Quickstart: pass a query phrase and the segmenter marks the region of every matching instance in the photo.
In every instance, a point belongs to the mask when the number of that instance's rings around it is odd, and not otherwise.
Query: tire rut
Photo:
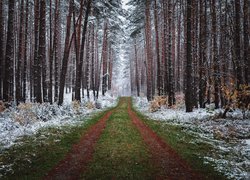
[[[136,126],[140,133],[144,141],[149,148],[150,151],[152,156],[152,162],[157,169],[157,173],[158,173],[157,177],[154,178],[156,179],[176,179],[180,180],[189,179],[203,179],[202,176],[197,173],[193,170],[191,168],[174,150],[151,129],[146,125],[145,125],[131,108],[131,103],[130,101],[128,108],[128,112],[131,119],[134,125]]]
[[[94,125],[91,127],[89,129],[83,136],[80,140],[80,142],[74,145],[71,150],[62,161],[59,162],[47,175],[44,179],[49,180],[70,180],[79,179],[81,174],[86,170],[88,164],[91,160],[93,155],[96,142],[97,142],[106,126],[106,122],[109,118],[111,115],[113,111],[109,111]]]

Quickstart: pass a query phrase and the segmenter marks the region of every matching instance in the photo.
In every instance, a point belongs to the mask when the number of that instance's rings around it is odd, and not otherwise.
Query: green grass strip
[[[84,179],[152,179],[154,176],[154,171],[152,166],[150,163],[150,154],[139,133],[132,123],[127,112],[128,98],[121,98],[121,102],[117,108],[113,113],[110,118],[107,122],[107,126],[97,144],[92,162],[91,162],[87,171],[83,176]]]

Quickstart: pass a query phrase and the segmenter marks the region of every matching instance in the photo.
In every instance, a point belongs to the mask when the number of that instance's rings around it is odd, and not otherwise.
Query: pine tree
[[[4,66],[4,41],[5,37],[4,32],[4,25],[3,8],[3,1],[0,1],[0,38],[1,36],[0,45],[0,100],[4,99],[3,98],[3,88]]]
[[[192,52],[191,35],[192,30],[191,27],[191,20],[192,4],[192,0],[187,0],[187,5],[186,9],[187,13],[186,26],[187,29],[186,33],[186,39],[187,44],[186,51],[186,81],[185,94],[185,98],[186,112],[192,112],[193,110],[192,104],[193,106],[192,99],[192,85],[191,87],[192,81]]]
[[[206,76],[205,66],[207,59],[206,61],[207,38],[207,27],[206,4],[206,0],[202,0],[204,1],[200,1],[200,30],[199,49],[199,104],[201,108],[205,108],[205,99],[204,101],[206,90],[207,79]]]
[[[215,0],[212,0],[212,27],[213,45],[213,57],[214,75],[214,90],[215,104],[215,108],[219,108],[219,88],[220,84],[219,75],[219,64],[218,53],[217,36],[217,28],[216,7]]]
[[[151,31],[150,14],[150,0],[146,0],[146,6],[145,15],[146,19],[145,26],[146,46],[147,60],[147,98],[149,101],[152,100],[153,96],[152,91],[153,91],[152,82],[153,78],[152,80],[153,66],[152,67],[153,63],[152,50]]]
[[[240,1],[236,0],[234,1],[235,3],[235,33],[234,37],[235,55],[235,67],[236,79],[236,83],[237,89],[240,89],[240,85],[243,84],[242,72],[241,63],[241,44],[240,37],[241,33],[240,16]]]
[[[107,19],[104,23],[103,37],[102,54],[101,59],[103,72],[102,75],[102,95],[104,96],[107,90],[107,70],[108,66],[107,68],[108,54],[108,22]]]
[[[5,70],[3,84],[3,100],[6,102],[13,100],[14,82],[14,76],[13,72],[14,64],[14,36],[14,21],[15,5],[15,1],[13,0],[9,0],[8,5],[8,20],[7,39],[6,44],[5,63]]]
[[[154,0],[154,15],[155,31],[155,37],[156,51],[157,67],[157,86],[158,94],[159,96],[163,95],[162,89],[163,79],[162,74],[161,70],[162,72],[162,67],[160,61],[160,54],[159,39],[158,22],[158,15],[157,4],[157,0]]]
[[[34,94],[34,98],[36,102],[42,102],[41,82],[41,62],[39,59],[38,53],[39,45],[39,20],[40,12],[39,14],[40,5],[38,0],[35,0],[34,5],[34,15],[35,19],[34,20],[34,27],[35,35],[34,33],[35,38],[34,49],[34,65],[33,63],[34,69],[33,76]]]
[[[39,49],[38,54],[39,60],[41,64],[41,69],[42,69],[41,74],[42,78],[38,78],[42,80],[40,86],[42,86],[42,92],[43,98],[41,102],[46,102],[48,97],[47,96],[47,88],[46,77],[47,73],[46,58],[46,0],[40,0],[40,14],[39,31]],[[38,102],[40,102],[39,100]],[[40,80],[39,81],[40,83]]]
[[[91,7],[91,4],[92,0],[88,0],[86,4],[86,7],[84,23],[82,32],[82,36],[80,52],[80,56],[79,61],[76,67],[76,73],[75,90],[75,99],[79,101],[81,101],[80,91],[81,89],[82,76],[83,72],[82,71],[83,67],[83,63],[84,51],[85,43],[87,28],[88,20]]]
[[[19,33],[19,37],[18,54],[17,58],[18,64],[17,62],[16,83],[16,100],[18,104],[23,99],[22,96],[22,87],[21,89],[22,82],[21,76],[22,77],[21,71],[22,73],[22,68],[24,55],[23,52],[24,54],[23,48],[24,50],[24,42],[23,44],[24,36],[24,4],[24,0],[21,0],[20,9],[20,16]]]
[[[24,103],[26,100],[26,93],[27,87],[26,89],[27,85],[26,87],[27,79],[27,73],[28,57],[28,36],[29,20],[29,0],[26,0],[26,8],[25,17],[25,21],[24,42],[25,43],[24,48],[24,65],[22,75],[23,86],[22,93],[23,93],[22,96],[23,99],[22,100]]]
[[[168,33],[168,37],[169,35],[168,41],[169,39],[168,46],[168,76],[169,74],[168,81],[168,102],[169,106],[171,106],[175,104],[174,84],[174,72],[173,68],[172,51],[173,42],[172,39],[172,25],[173,27],[172,20],[172,0],[169,0],[168,5],[168,28],[169,26]]]
[[[243,9],[244,17],[243,25],[244,37],[244,59],[245,75],[244,73],[245,79],[245,84],[250,84],[250,57],[250,52],[249,35],[249,15],[249,2],[248,0],[244,0],[244,5]]]
[[[73,6],[74,4],[74,0],[70,0],[69,5],[69,9],[67,17],[66,32],[65,40],[65,44],[64,53],[62,61],[62,67],[60,77],[59,97],[58,104],[61,105],[62,105],[64,97],[64,90],[66,78],[66,75],[68,64],[69,53],[72,42],[71,40],[70,42],[70,31],[71,27],[72,13],[74,10]]]

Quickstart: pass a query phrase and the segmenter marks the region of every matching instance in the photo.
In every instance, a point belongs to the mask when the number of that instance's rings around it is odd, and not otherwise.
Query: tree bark
[[[26,0],[26,5],[25,22],[25,35],[24,39],[25,43],[24,48],[24,65],[22,75],[23,82],[22,99],[23,97],[22,101],[25,102],[26,100],[26,92],[27,88],[26,90],[27,76],[27,70],[28,58],[27,54],[28,50],[28,33],[29,17],[29,0]]]
[[[102,54],[102,66],[103,70],[102,77],[102,95],[104,96],[107,90],[107,67],[108,51],[108,22],[107,19],[104,23],[103,39]]]
[[[162,74],[161,71],[162,67],[161,69],[160,56],[159,39],[158,23],[158,19],[157,4],[157,0],[154,0],[154,14],[155,30],[155,35],[156,51],[157,67],[157,84],[158,96],[164,95],[163,94],[162,89],[162,85],[163,81],[162,78],[164,78],[160,75]]]
[[[239,0],[235,0],[235,27],[234,38],[235,54],[235,58],[234,56],[235,62],[235,67],[236,79],[236,83],[237,89],[240,89],[240,85],[243,84],[242,72],[241,63],[242,63],[241,58],[241,45],[240,36],[241,32],[240,17],[240,2]]]
[[[191,31],[192,33],[191,24],[191,20],[192,4],[192,0],[187,0],[187,15],[186,24],[187,32],[186,36],[187,40],[186,55],[186,81],[185,94],[185,98],[186,112],[192,112],[193,110],[192,104],[193,106],[192,99],[192,85],[191,87],[192,81],[192,46],[191,42],[192,40]]]
[[[4,71],[4,41],[5,37],[4,30],[4,23],[3,6],[3,1],[0,1],[0,38],[1,36],[0,45],[0,100],[4,99],[3,98],[3,87],[4,73],[5,69]]]
[[[64,90],[66,78],[66,75],[68,64],[69,53],[72,42],[71,40],[70,42],[70,33],[71,23],[73,8],[74,0],[70,0],[69,9],[67,19],[66,29],[65,44],[64,53],[62,61],[62,67],[60,75],[60,79],[59,96],[58,105],[62,105],[64,97]]]
[[[168,105],[170,106],[174,105],[175,101],[174,92],[174,73],[173,69],[172,54],[172,44],[174,44],[174,42],[172,40],[172,25],[173,27],[172,20],[172,0],[169,0],[168,3],[168,28],[169,26],[168,33],[168,37],[169,35],[168,42],[168,76],[169,74],[168,81]]]
[[[138,98],[140,95],[140,89],[139,76],[139,72],[138,67],[139,69],[138,64],[138,58],[137,53],[138,55],[137,48],[137,37],[135,37],[134,42],[135,57],[135,72],[136,70],[135,75],[136,80],[137,94]],[[158,68],[160,68],[159,66]],[[160,85],[159,83],[158,85]]]
[[[14,65],[14,41],[15,37],[14,32],[14,19],[15,5],[15,1],[13,0],[9,0],[8,7],[8,21],[7,40],[6,44],[5,63],[5,72],[3,84],[3,101],[7,102],[13,100],[13,95],[14,81],[13,83],[14,77],[13,71]]]
[[[82,75],[83,62],[84,52],[85,42],[87,27],[88,19],[90,11],[91,4],[92,0],[88,0],[86,6],[85,16],[83,29],[82,32],[82,39],[80,53],[80,57],[79,62],[76,67],[76,73],[75,90],[75,99],[79,101],[81,101],[80,91],[81,87],[81,83]]]
[[[23,57],[24,59],[23,52],[24,46],[23,41],[24,19],[24,0],[21,0],[20,9],[19,31],[19,35],[18,52],[17,60],[16,75],[16,101],[18,105],[21,100],[22,102],[22,90],[21,86],[22,82],[22,76],[21,71],[22,73]]]
[[[43,100],[40,102],[47,102],[47,90],[46,75],[47,70],[46,61],[46,0],[40,0],[40,16],[39,33],[39,49],[38,54],[39,60],[41,63],[41,69],[42,69],[41,73],[42,77],[38,79],[42,79],[42,81],[40,87],[42,84],[42,94]]]
[[[153,97],[152,90],[152,72],[153,72],[152,63],[153,59],[152,55],[152,51],[151,34],[151,29],[150,12],[150,0],[146,0],[146,9],[145,13],[146,19],[145,31],[146,39],[146,45],[147,63],[147,97],[148,101],[151,101]]]
[[[37,0],[35,0],[34,5],[34,17],[35,15],[34,24],[35,37],[34,50],[34,76],[33,74],[34,82],[34,100],[37,102],[42,102],[41,82],[41,62],[39,59],[38,53],[39,45],[39,9],[39,1]]]
[[[60,25],[59,20],[60,16],[60,12],[59,8],[60,4],[60,0],[58,0],[57,5],[57,7],[55,12],[54,25],[54,33],[53,46],[54,70],[54,79],[55,83],[54,90],[54,101],[57,102],[59,97],[58,98],[59,91],[58,93],[59,83],[59,50],[59,41],[60,43],[59,37],[60,37],[59,33],[60,33],[59,29]]]
[[[212,0],[212,27],[213,45],[213,63],[214,69],[213,67],[214,75],[214,96],[215,108],[218,109],[219,107],[219,93],[220,89],[219,88],[220,84],[219,73],[219,64],[218,53],[217,36],[217,22],[216,11],[216,7],[215,0]]]
[[[207,39],[206,41],[207,35],[207,25],[206,6],[206,0],[202,0],[204,1],[200,1],[200,29],[199,48],[199,104],[200,108],[205,108],[205,97],[207,80],[206,75],[205,66],[207,59],[206,61]]]
[[[249,0],[244,0],[244,5],[243,9],[244,17],[243,27],[244,35],[244,59],[245,75],[244,73],[245,79],[245,84],[250,84],[250,57],[250,53],[249,36],[249,4]]]

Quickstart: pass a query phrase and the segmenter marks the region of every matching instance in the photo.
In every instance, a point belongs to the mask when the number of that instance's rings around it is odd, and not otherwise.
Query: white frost
[[[24,107],[20,109],[16,108],[11,108],[6,110],[0,114],[0,153],[3,149],[8,148],[17,143],[17,139],[23,136],[28,135],[32,135],[38,132],[39,129],[46,127],[50,127],[54,126],[59,127],[67,125],[75,125],[80,122],[84,121],[85,117],[90,115],[105,108],[111,107],[115,105],[117,101],[117,97],[112,97],[108,92],[105,96],[100,96],[96,103],[98,104],[98,108],[89,109],[86,105],[89,101],[94,103],[93,96],[89,100],[85,98],[79,107],[75,107],[71,101],[71,94],[66,94],[64,99],[66,99],[62,107],[55,104],[44,103],[42,104],[32,103],[24,105]]]
[[[246,179],[250,178],[250,119],[242,119],[242,114],[240,111],[228,112],[228,117],[230,118],[224,119],[219,118],[219,116],[222,112],[222,110],[215,110],[209,106],[205,109],[196,109],[190,113],[186,113],[184,107],[177,109],[171,109],[163,108],[156,112],[152,113],[149,112],[149,103],[145,97],[144,98],[140,97],[141,98],[134,98],[134,103],[137,109],[144,114],[150,118],[154,120],[158,120],[169,124],[177,125],[182,127],[183,131],[189,132],[197,137],[197,139],[190,143],[196,143],[200,141],[211,144],[214,148],[214,152],[207,157],[201,157],[204,159],[204,163],[209,163],[207,162],[215,163],[215,168],[217,171],[225,173],[230,179]],[[249,118],[249,111],[248,116]]]

